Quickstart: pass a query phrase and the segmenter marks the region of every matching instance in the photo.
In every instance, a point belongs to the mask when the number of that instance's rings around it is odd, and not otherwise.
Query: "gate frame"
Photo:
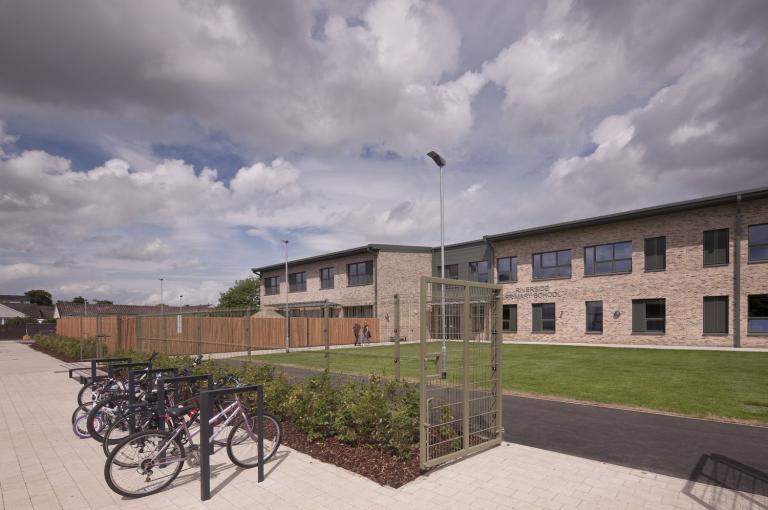
[[[502,368],[503,362],[502,353],[503,335],[502,331],[503,309],[503,285],[470,281],[422,276],[420,280],[420,376],[419,385],[420,407],[419,437],[421,470],[456,460],[501,444],[503,432],[502,417]],[[427,287],[430,283],[455,286],[464,285],[462,309],[462,318],[463,372],[462,392],[463,396],[462,449],[434,459],[428,459],[427,412],[426,358],[427,354]],[[496,421],[497,437],[474,446],[469,445],[470,428],[469,423],[469,373],[467,361],[469,348],[471,325],[469,302],[471,287],[488,289],[496,292],[492,304],[497,318],[491,326],[492,355],[490,360],[491,370],[496,372],[493,391],[496,396]]]

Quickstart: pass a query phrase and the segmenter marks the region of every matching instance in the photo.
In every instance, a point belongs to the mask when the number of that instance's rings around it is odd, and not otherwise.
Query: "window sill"
[[[295,290],[293,291],[289,291],[289,294],[294,294],[299,293],[306,292],[306,290]]]
[[[502,330],[502,333],[505,334],[515,334],[517,333],[516,329],[515,331],[509,330]]]
[[[321,287],[320,290],[332,290],[335,288],[333,287]]]
[[[666,332],[636,332],[632,331],[631,335],[635,335],[656,336],[664,336]]]
[[[748,331],[747,336],[752,337],[768,337],[768,333],[749,333]]]
[[[646,273],[650,273],[665,272],[666,270],[666,268],[661,268],[663,269],[647,269],[643,271]]]
[[[590,335],[602,335],[603,333],[603,331],[585,331],[585,334]]]
[[[627,275],[631,275],[633,273],[630,271],[628,272],[618,272],[610,273],[588,274],[584,274],[583,277],[585,278],[589,278],[607,276]]]
[[[368,286],[373,284],[373,282],[369,282],[371,283],[355,284],[348,284],[347,287],[361,287]]]
[[[716,267],[726,267],[730,265],[729,263],[722,263],[718,264],[703,264],[704,269],[705,268]]]
[[[728,333],[706,333],[706,332],[702,334],[702,336],[713,337],[727,337],[731,335]]]
[[[530,333],[535,334],[554,334],[557,332],[555,331],[533,331]]]
[[[518,280],[509,280],[505,281],[498,281],[495,283],[503,285],[508,284],[513,284],[518,283]]]
[[[748,260],[747,264],[764,264],[768,263],[768,259],[764,260]]]
[[[532,282],[548,281],[559,280],[569,280],[573,278],[570,276],[568,277],[562,277],[542,278],[532,278]]]

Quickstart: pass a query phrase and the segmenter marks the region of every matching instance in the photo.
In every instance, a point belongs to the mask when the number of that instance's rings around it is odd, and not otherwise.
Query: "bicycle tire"
[[[232,446],[241,446],[245,443],[243,438],[236,442],[234,437],[238,434],[240,438],[251,436],[248,433],[245,420],[241,419],[231,430],[227,440],[227,453],[231,461],[236,465],[243,468],[252,468],[258,466],[258,458],[253,453],[249,456],[244,455],[240,452],[236,455]],[[264,462],[266,463],[277,451],[281,443],[282,433],[279,422],[274,416],[268,413],[264,413],[264,429],[265,433],[264,450]],[[251,427],[255,435],[256,423],[256,416],[249,416]],[[271,443],[268,450],[268,442]],[[253,448],[257,448],[254,444]]]
[[[138,468],[142,461],[132,464],[116,464],[115,458],[121,456],[127,458],[127,453],[122,451],[127,448],[137,448],[138,444],[144,444],[147,438],[154,437],[160,439],[159,443],[162,445],[173,436],[169,433],[157,430],[139,432],[127,437],[111,452],[105,464],[104,471],[105,479],[108,485],[115,493],[128,498],[135,498],[148,496],[162,491],[176,479],[185,462],[185,448],[177,436],[171,441],[178,450],[180,459],[177,463],[176,467],[163,482],[148,491],[138,492],[128,490],[115,481],[115,473],[134,474],[149,477],[146,472],[140,473]]]
[[[93,407],[88,414],[88,418],[86,424],[88,432],[95,441],[104,442],[104,437],[102,432],[109,428],[114,421],[107,410],[113,408],[117,408],[117,412],[119,413],[120,404],[127,403],[128,397],[124,395],[115,395],[106,399],[98,401]],[[101,430],[97,430],[95,426],[95,417],[101,413],[101,419],[103,424]]]
[[[84,384],[80,390],[79,391],[77,397],[78,406],[82,405],[87,402],[89,402],[84,400],[84,394],[85,396],[87,390],[89,390],[93,391],[93,385],[91,384]],[[92,402],[93,400],[94,399],[89,400]]]
[[[130,431],[127,435],[118,436],[119,432],[124,432],[128,426],[129,421],[132,415],[136,421],[134,426],[139,427],[132,433],[148,430],[158,430],[156,417],[151,409],[137,409],[127,413],[116,420],[107,428],[103,435],[102,448],[106,457],[108,457],[113,449],[129,435],[131,435]],[[148,427],[143,426],[148,420],[150,423]]]
[[[87,415],[94,404],[93,402],[87,402],[78,406],[73,413],[71,419],[71,423],[74,425],[77,420],[80,416],[87,416]]]

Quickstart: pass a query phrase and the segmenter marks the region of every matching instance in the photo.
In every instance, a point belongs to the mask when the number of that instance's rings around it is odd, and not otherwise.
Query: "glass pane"
[[[647,318],[647,332],[664,332],[664,319],[655,319]]]
[[[502,272],[506,273],[510,271],[511,262],[511,258],[502,258],[498,259],[498,269],[499,273],[503,273]]]
[[[595,247],[596,253],[596,261],[608,261],[612,260],[613,256],[613,245],[603,245]]]
[[[558,265],[570,265],[571,263],[571,250],[563,250],[558,252],[557,253],[557,260]]]
[[[542,322],[542,331],[555,331],[555,320],[554,318],[552,319],[543,319]]]
[[[585,267],[585,274],[594,274],[594,247],[586,247],[585,250],[585,257],[584,261]]]
[[[748,316],[751,318],[768,318],[768,295],[750,295],[748,298]]]
[[[552,267],[557,265],[557,256],[556,252],[549,252],[541,254],[542,260],[542,267]]]
[[[768,224],[764,224],[762,225],[758,225],[750,226],[748,230],[749,242],[750,246],[761,244],[768,244]]]
[[[663,302],[655,301],[647,301],[646,304],[646,318],[651,319],[655,319],[664,318],[664,309],[665,307]]]
[[[543,304],[542,307],[542,318],[545,320],[549,319],[554,320],[555,316],[555,305],[553,304]]]
[[[759,261],[768,260],[768,244],[763,246],[750,246],[749,251],[749,261]]]
[[[541,269],[541,277],[546,278],[554,278],[558,277],[558,271],[557,267],[545,267]]]
[[[617,260],[615,263],[615,272],[620,273],[631,272],[632,268],[632,263],[631,259],[626,259],[624,260]]]
[[[559,268],[559,272],[558,276],[560,277],[569,278],[571,275],[571,266],[569,265],[567,266],[562,266]]]
[[[609,261],[607,262],[597,262],[595,265],[595,273],[600,274],[613,273],[613,263]]]
[[[541,266],[541,255],[539,254],[537,254],[533,256],[533,262],[534,270],[536,270],[540,268]]]
[[[621,243],[616,243],[614,246],[614,259],[631,259],[632,255],[632,242],[623,242]]]
[[[518,280],[517,279],[517,257],[513,257],[512,259],[511,266],[511,279],[514,281]]]
[[[748,319],[748,333],[764,333],[768,334],[768,319]]]

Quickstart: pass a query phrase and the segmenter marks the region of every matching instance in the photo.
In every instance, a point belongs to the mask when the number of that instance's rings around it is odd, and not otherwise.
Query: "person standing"
[[[360,340],[361,336],[361,327],[359,323],[355,322],[352,329],[353,329],[354,339],[354,344],[355,346],[359,345]]]
[[[370,343],[371,333],[367,322],[366,322],[363,327],[363,333],[362,331],[363,337],[363,341],[366,343]]]

